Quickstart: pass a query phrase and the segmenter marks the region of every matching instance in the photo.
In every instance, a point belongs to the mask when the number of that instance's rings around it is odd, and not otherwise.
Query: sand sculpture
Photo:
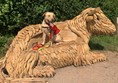
[[[58,22],[54,23],[60,28],[61,32],[60,33],[61,38],[62,36],[63,42],[56,44],[52,46],[39,51],[39,50],[34,51],[32,48],[33,44],[34,44],[39,41],[41,41],[41,37],[42,33],[41,28],[41,24],[31,25],[27,26],[20,31],[18,33],[12,42],[9,49],[6,54],[4,58],[1,62],[1,71],[0,71],[2,79],[4,79],[4,72],[6,71],[9,77],[15,78],[32,77],[49,77],[54,76],[55,72],[55,69],[71,65],[77,66],[93,64],[94,63],[104,61],[106,60],[106,56],[104,54],[97,52],[95,52],[91,51],[88,45],[89,41],[91,36],[95,34],[99,35],[100,34],[113,34],[116,30],[116,29],[113,23],[104,15],[103,11],[99,8],[88,8],[84,10],[79,15],[75,17],[71,20],[67,20],[63,22]]]

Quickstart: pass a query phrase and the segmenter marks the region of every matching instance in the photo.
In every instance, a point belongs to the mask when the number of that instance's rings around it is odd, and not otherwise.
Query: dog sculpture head
[[[116,30],[115,26],[105,15],[102,10],[98,7],[99,8],[88,8],[84,10],[77,16],[71,20],[68,21],[69,27],[71,30],[73,32],[81,39],[85,42],[88,43],[90,39],[91,35],[95,35],[108,34],[113,34]]]
[[[44,16],[44,20],[46,23],[51,22],[53,22],[55,19],[55,14],[52,12],[46,12],[42,15]]]
[[[113,34],[116,30],[115,26],[104,14],[102,10],[98,7],[96,8],[89,8],[83,11],[82,13],[86,14],[86,19],[87,27],[88,31],[92,33],[93,34]]]

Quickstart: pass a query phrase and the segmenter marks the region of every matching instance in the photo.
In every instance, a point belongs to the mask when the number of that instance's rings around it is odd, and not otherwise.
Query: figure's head
[[[55,14],[52,12],[46,12],[43,14],[45,22],[49,23],[47,22],[53,22],[55,19]]]
[[[88,31],[92,33],[93,34],[111,34],[115,32],[116,31],[116,27],[115,26],[104,14],[102,10],[98,7],[96,8],[89,8],[83,11],[82,13],[86,12],[85,13],[87,14],[86,19],[87,27]]]

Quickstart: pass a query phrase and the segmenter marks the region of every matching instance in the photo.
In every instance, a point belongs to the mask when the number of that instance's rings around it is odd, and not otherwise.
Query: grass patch
[[[104,50],[117,51],[118,53],[118,36],[114,35],[115,36],[93,36],[90,41],[89,44],[90,48],[93,50]]]
[[[4,56],[5,56],[5,54],[8,49],[11,42],[14,37],[11,35],[8,35],[4,36],[0,36],[0,58]]]

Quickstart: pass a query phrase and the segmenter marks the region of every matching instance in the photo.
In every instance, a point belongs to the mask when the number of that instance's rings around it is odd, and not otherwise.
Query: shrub
[[[3,57],[8,49],[11,42],[14,37],[12,36],[0,36],[0,58]]]
[[[96,50],[107,50],[114,51],[118,51],[118,36],[114,35],[115,36],[93,36],[90,41],[89,44],[91,48],[91,49]]]

